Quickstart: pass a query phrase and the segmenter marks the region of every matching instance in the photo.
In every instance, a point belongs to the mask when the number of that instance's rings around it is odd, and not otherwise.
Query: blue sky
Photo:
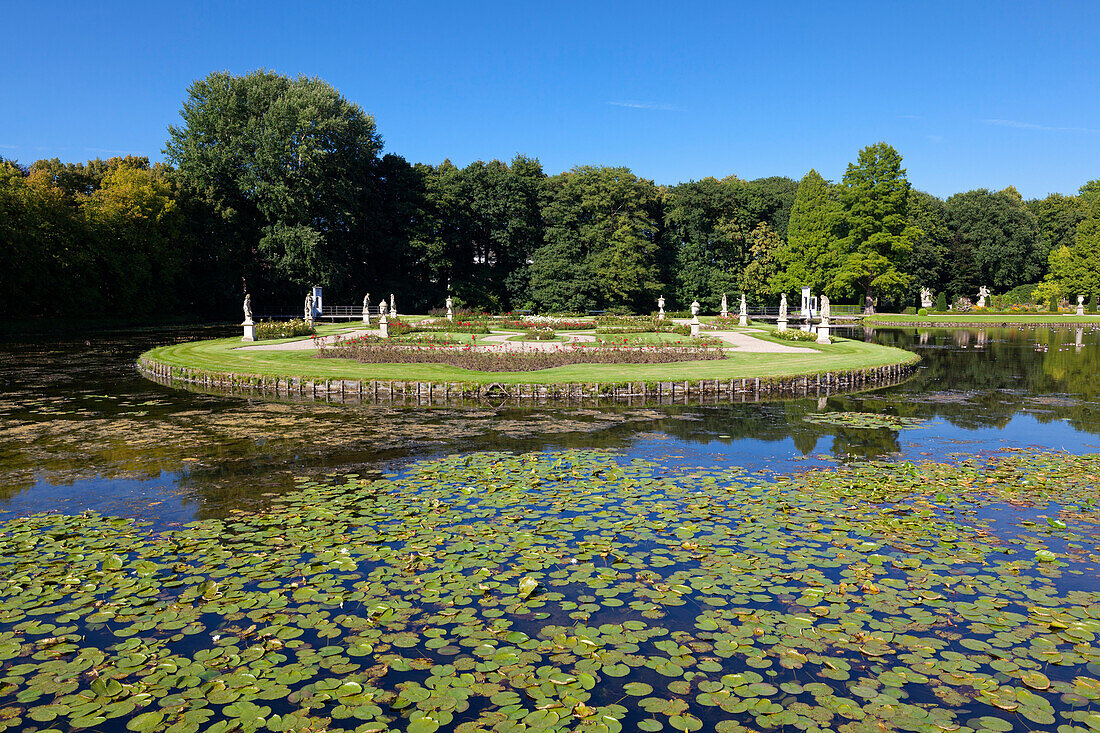
[[[519,152],[539,158],[550,174],[583,164],[625,165],[661,184],[712,176],[802,176],[810,167],[836,181],[861,147],[883,139],[901,151],[913,185],[941,196],[974,188],[1015,186],[1026,198],[1071,191],[1100,174],[1100,42],[1100,4],[1093,2],[919,2],[652,3],[638,2],[138,3],[105,1],[97,3],[10,3],[4,11],[6,59],[0,67],[0,156],[26,163],[45,156],[77,161],[131,152],[160,159],[168,125],[175,123],[189,83],[217,69],[243,73],[257,68],[322,77],[375,117],[388,151],[421,162],[509,159]]]

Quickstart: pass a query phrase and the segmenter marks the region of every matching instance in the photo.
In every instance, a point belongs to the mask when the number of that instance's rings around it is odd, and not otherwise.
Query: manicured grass
[[[878,314],[867,317],[866,321],[875,325],[942,323],[946,325],[975,323],[982,324],[1033,324],[1037,325],[1058,324],[1091,324],[1100,323],[1100,315],[1088,315],[1080,316],[1070,313],[1024,313],[1012,314],[958,313],[956,314],[930,314],[926,315],[888,314]]]
[[[729,359],[661,364],[579,364],[532,372],[474,372],[446,365],[428,364],[364,364],[349,360],[315,358],[313,350],[283,351],[241,349],[239,337],[162,346],[148,351],[142,356],[172,366],[226,373],[319,379],[378,380],[527,384],[594,382],[613,383],[780,377],[876,367],[911,362],[916,356],[904,350],[851,340],[839,340],[828,347],[809,344],[788,344],[806,347],[812,351],[797,354],[731,353]]]

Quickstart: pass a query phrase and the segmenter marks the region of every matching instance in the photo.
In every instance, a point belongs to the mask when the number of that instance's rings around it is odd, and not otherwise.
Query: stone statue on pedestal
[[[726,293],[723,293],[721,301],[721,315],[724,319],[728,317],[728,306],[727,297]]]
[[[1077,297],[1076,316],[1084,316],[1084,295],[1078,295]]]
[[[370,323],[370,295],[368,292],[364,297],[362,304],[362,322],[368,324]]]
[[[662,321],[665,317],[665,313],[664,311],[665,305],[665,299],[663,295],[659,297],[657,302],[659,311],[658,315],[658,319]]]
[[[982,308],[987,308],[987,300],[990,295],[990,290],[985,286],[981,286],[979,290],[978,297],[977,307]]]
[[[447,318],[453,321],[453,301],[452,297],[448,295],[446,299],[445,304],[447,312]]]
[[[305,298],[304,311],[304,319],[308,322],[312,323],[314,312],[314,296],[312,290],[310,290]]]
[[[788,306],[786,293],[782,293],[781,297],[779,315],[779,321],[787,321],[788,311]]]
[[[244,300],[243,306],[244,316],[244,325],[251,324],[252,322],[252,312],[250,300],[250,294],[246,294]]]
[[[932,291],[926,287],[922,287],[920,292],[921,302],[921,307],[928,309],[933,307]]]
[[[390,301],[390,309],[389,314],[394,318],[396,318],[398,314],[397,315],[396,303],[394,295],[391,292]]]

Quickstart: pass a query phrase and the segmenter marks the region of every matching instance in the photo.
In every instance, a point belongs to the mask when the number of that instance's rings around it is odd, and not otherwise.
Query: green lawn
[[[1093,324],[1100,323],[1100,315],[1091,315],[1077,316],[1072,313],[1023,313],[1011,314],[959,313],[957,314],[930,314],[926,315],[888,314],[876,314],[865,319],[871,323],[888,325],[895,324],[902,325],[915,323],[972,324],[1003,324]]]
[[[727,360],[683,362],[655,365],[581,364],[531,372],[474,372],[446,365],[428,364],[362,364],[351,360],[314,358],[314,350],[282,351],[244,350],[238,337],[162,346],[148,351],[142,356],[168,365],[216,372],[316,379],[378,380],[533,384],[584,382],[611,383],[778,377],[875,367],[912,361],[916,357],[908,351],[852,340],[839,340],[832,345],[792,344],[813,349],[811,353],[788,354],[732,353]]]

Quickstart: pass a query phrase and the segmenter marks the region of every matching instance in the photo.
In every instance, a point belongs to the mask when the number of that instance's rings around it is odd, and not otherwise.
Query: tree
[[[770,289],[774,293],[795,291],[808,285],[815,291],[822,291],[833,279],[838,265],[834,243],[838,239],[843,223],[843,209],[840,203],[837,190],[814,170],[810,170],[801,181],[791,210],[786,243],[776,254],[777,273],[771,278]]]
[[[293,79],[267,71],[258,71],[239,77],[220,71],[190,85],[182,110],[183,126],[170,126],[165,155],[178,168],[178,180],[186,190],[205,199],[231,226],[244,246],[242,268],[254,275],[262,275],[284,290],[291,284],[339,284],[345,263],[362,244],[360,215],[365,192],[370,191],[381,143],[373,119],[320,79],[301,77]]]
[[[1054,193],[1045,198],[1032,200],[1026,204],[1030,212],[1035,216],[1039,233],[1039,240],[1036,246],[1036,257],[1043,260],[1053,251],[1064,246],[1070,246],[1074,243],[1077,227],[1087,214],[1086,203],[1082,198]]]
[[[1077,295],[1092,297],[1100,295],[1100,217],[1093,214],[1079,224],[1076,230],[1075,240],[1073,246],[1063,246],[1051,252],[1049,259],[1050,272],[1048,280],[1056,285],[1054,292],[1059,295],[1072,298]]]
[[[94,243],[95,260],[93,265],[96,281],[103,286],[103,302],[111,312],[137,313],[178,305],[180,295],[177,288],[191,253],[183,246],[187,240],[180,237],[179,211],[172,185],[166,180],[163,170],[123,166],[115,166],[102,179],[99,187],[79,199]]]
[[[914,287],[927,287],[936,292],[942,291],[948,278],[949,267],[948,263],[951,240],[951,231],[948,227],[944,202],[938,198],[922,191],[911,189],[909,193],[908,214],[910,225],[920,231],[920,235],[915,239],[906,263],[906,272],[910,275]]]
[[[835,296],[859,292],[872,304],[878,294],[900,299],[910,288],[911,278],[903,270],[905,259],[920,233],[907,219],[909,183],[901,166],[902,157],[893,147],[881,142],[861,149],[857,163],[849,164],[842,181],[840,197],[845,210],[844,222],[846,236],[835,244],[840,266],[826,290]]]
[[[750,249],[751,261],[743,272],[739,283],[740,289],[751,302],[763,302],[772,292],[772,285],[779,267],[777,255],[781,250],[783,243],[778,234],[768,224],[761,222],[750,235]]]
[[[945,203],[948,224],[955,240],[952,252],[957,259],[951,266],[957,270],[963,270],[971,256],[977,269],[977,285],[989,286],[996,291],[1004,292],[1017,286],[1038,281],[1045,272],[1045,257],[1040,257],[1038,222],[1014,188],[994,193],[984,188],[951,196]],[[953,295],[974,295],[968,290],[954,290]],[[975,282],[965,283],[972,290]]]
[[[542,217],[545,224],[544,242],[534,254],[531,269],[531,297],[539,307],[552,311],[582,311],[593,308],[626,307],[649,309],[662,288],[658,255],[661,215],[659,191],[651,181],[638,178],[626,168],[580,167],[547,179],[543,191]]]

